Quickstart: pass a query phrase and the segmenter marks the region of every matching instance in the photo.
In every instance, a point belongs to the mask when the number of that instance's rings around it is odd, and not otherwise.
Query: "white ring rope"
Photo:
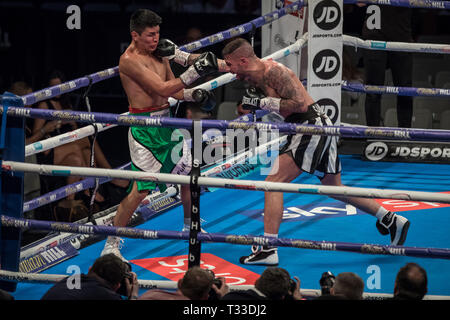
[[[118,126],[117,124],[108,124],[96,123],[68,132],[36,142],[26,145],[25,150],[25,157],[52,149],[62,145],[79,140],[92,135],[96,132],[92,125],[96,125],[98,132],[101,132],[112,128]],[[127,115],[128,113],[123,113],[123,115]]]
[[[312,185],[261,181],[243,180],[236,181],[232,179],[215,178],[205,177],[198,177],[198,186],[221,188],[238,189],[257,191],[299,193],[335,196],[349,196],[369,198],[381,198],[405,200],[428,201],[435,202],[450,203],[450,194],[404,190],[364,188],[340,186]],[[163,183],[190,185],[190,176],[186,176],[160,173],[139,172],[127,170],[121,170],[65,166],[45,165],[34,164],[9,161],[3,161],[2,169],[9,171],[19,171],[49,175],[98,177],[102,177],[146,181],[151,181]]]
[[[397,51],[408,52],[428,53],[443,54],[450,54],[450,44],[442,44],[420,43],[396,42],[391,42],[375,40],[364,40],[353,36],[343,35],[343,44],[348,46],[352,46],[366,49],[375,50]]]
[[[234,165],[242,163],[251,158],[262,154],[268,151],[273,149],[274,145],[279,146],[286,144],[287,136],[283,136],[272,140],[259,146],[254,149],[250,149],[242,153],[238,154],[231,159],[220,164],[201,173],[201,176],[213,176],[220,173],[225,172],[232,168]]]

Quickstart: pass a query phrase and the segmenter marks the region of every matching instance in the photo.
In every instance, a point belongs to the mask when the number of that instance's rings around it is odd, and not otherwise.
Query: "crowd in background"
[[[108,254],[96,259],[86,274],[81,274],[78,283],[74,283],[73,277],[65,278],[51,286],[46,293],[42,296],[42,300],[193,300],[202,300],[217,301],[222,300],[249,301],[307,300],[364,300],[364,282],[360,276],[352,272],[342,272],[335,276],[330,272],[324,273],[319,281],[321,287],[320,294],[314,297],[303,297],[300,290],[301,280],[296,276],[292,277],[286,269],[279,267],[267,267],[255,282],[254,287],[244,290],[237,288],[231,290],[222,276],[216,278],[212,270],[195,266],[188,269],[177,283],[177,290],[148,289],[140,292],[137,274],[131,271],[131,266],[113,254]],[[427,272],[419,265],[411,262],[400,268],[396,277],[392,297],[383,299],[396,300],[422,300],[428,292]],[[4,291],[0,291],[0,300],[14,300],[14,296]]]

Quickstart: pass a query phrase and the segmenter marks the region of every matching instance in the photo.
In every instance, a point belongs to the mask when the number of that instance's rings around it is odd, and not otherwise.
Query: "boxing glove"
[[[199,56],[189,68],[182,74],[180,76],[181,81],[187,86],[191,84],[201,77],[206,76],[213,73],[218,71],[218,67],[217,58],[212,52],[205,52]]]
[[[164,57],[169,59],[170,60],[174,59],[173,60],[177,63],[183,66],[187,66],[190,53],[188,53],[178,49],[177,45],[170,40],[166,39],[160,39],[158,43],[157,47],[154,53],[155,56],[162,58]]]
[[[195,89],[185,89],[184,92],[184,100],[187,101],[191,101],[196,102],[201,109],[206,112],[211,112],[214,108],[216,105],[216,100],[214,94],[209,91],[202,89],[199,88]]]
[[[266,97],[262,90],[253,87],[246,90],[246,94],[242,97],[242,105],[243,109],[248,110],[256,110],[261,109],[273,112],[279,113],[281,99],[273,97]]]
[[[252,87],[247,89],[242,99],[242,108],[245,110],[257,110],[261,109],[260,107],[260,103],[263,98],[265,98],[265,97],[264,93],[260,90],[254,87]]]

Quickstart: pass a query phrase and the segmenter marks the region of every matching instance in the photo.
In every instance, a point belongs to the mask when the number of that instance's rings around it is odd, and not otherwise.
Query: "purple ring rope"
[[[450,1],[443,1],[421,0],[389,0],[388,3],[384,0],[344,0],[344,4],[349,4],[364,3],[372,5],[383,5],[396,6],[412,8],[418,8],[439,9],[450,9]]]
[[[335,126],[321,126],[286,123],[252,122],[217,120],[201,120],[203,130],[214,128],[221,130],[234,129],[278,130],[280,133],[293,134],[326,135],[337,136],[349,138],[371,138],[391,140],[432,141],[450,142],[450,130],[431,130],[404,128]],[[135,116],[105,113],[94,113],[75,111],[64,111],[41,109],[10,107],[7,112],[8,116],[38,118],[75,121],[86,123],[112,123],[127,126],[144,126],[157,127],[188,128],[192,128],[192,120],[175,118]],[[0,107],[0,113],[3,113],[3,107]]]
[[[27,212],[56,201],[66,197],[71,194],[91,188],[95,186],[95,182],[96,178],[87,178],[82,180],[65,186],[44,194],[24,203],[23,208],[23,212]],[[107,178],[99,178],[99,184],[103,184],[112,180],[113,179]],[[129,167],[131,163],[128,163],[114,169],[118,170],[125,169]]]
[[[341,251],[370,254],[409,256],[431,258],[450,259],[450,249],[442,248],[431,248],[415,247],[395,246],[327,241],[319,241],[283,238],[273,238],[261,236],[243,235],[234,235],[215,233],[198,233],[197,237],[199,241],[218,242],[248,245],[252,244],[288,247],[293,247],[307,249],[335,251]],[[189,239],[189,233],[166,230],[153,230],[122,227],[116,227],[100,225],[83,225],[75,223],[45,221],[14,218],[2,215],[0,220],[2,227],[10,227],[19,228],[23,230],[34,229],[54,231],[69,233],[94,234],[109,235],[139,239],[173,239],[184,240]]]
[[[359,83],[351,83],[343,80],[342,85],[342,89],[348,91],[352,92],[356,92],[378,94],[393,94],[401,96],[417,96],[440,97],[445,97],[450,98],[450,89],[430,88],[403,87],[387,86],[370,85],[366,85]]]

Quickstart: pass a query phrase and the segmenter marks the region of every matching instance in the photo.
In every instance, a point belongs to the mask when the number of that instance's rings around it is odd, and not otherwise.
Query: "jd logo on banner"
[[[321,79],[328,80],[336,76],[340,68],[340,59],[337,53],[330,49],[326,49],[321,51],[314,57],[313,64],[313,69],[316,75]]]
[[[315,8],[313,18],[314,16],[314,21],[319,28],[323,30],[331,30],[337,27],[341,19],[341,12],[340,8],[334,1],[330,0],[326,0],[320,2]]]

